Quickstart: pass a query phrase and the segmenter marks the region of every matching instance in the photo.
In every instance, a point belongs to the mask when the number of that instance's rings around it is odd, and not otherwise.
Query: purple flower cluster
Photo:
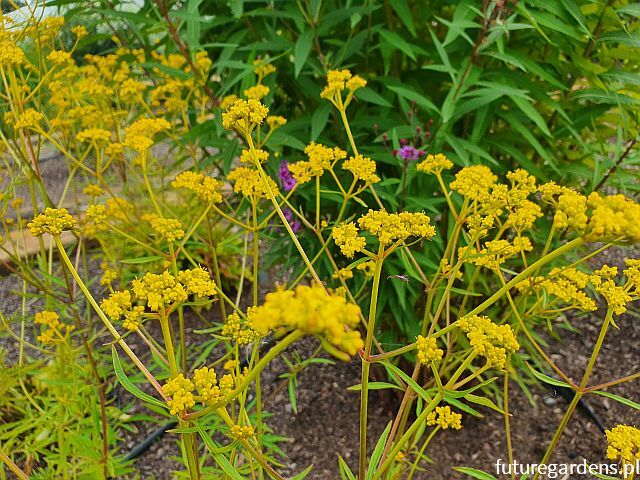
[[[283,211],[284,216],[289,223],[293,232],[296,233],[300,230],[302,226],[300,221],[295,219],[294,220],[294,215],[291,209],[287,208],[286,207]],[[295,179],[294,182],[295,184]]]
[[[402,146],[399,150],[395,149],[393,152],[395,156],[400,156],[403,160],[408,161],[417,161],[420,157],[424,155],[424,150],[419,150],[412,146],[408,145],[408,141],[405,139],[401,139],[400,142]]]
[[[296,181],[288,167],[288,163],[286,160],[282,160],[279,170],[279,177],[282,187],[284,191],[291,191],[296,184]]]

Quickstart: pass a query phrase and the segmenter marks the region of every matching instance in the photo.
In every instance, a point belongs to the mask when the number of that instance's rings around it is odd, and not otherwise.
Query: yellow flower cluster
[[[440,153],[435,155],[430,154],[422,161],[416,165],[417,170],[424,173],[430,174],[434,174],[439,175],[444,170],[449,169],[453,167],[453,163],[443,154]]]
[[[614,240],[624,236],[627,241],[634,243],[640,242],[640,207],[637,203],[621,194],[608,196],[603,197],[595,191],[587,197],[587,202],[591,210],[591,214],[587,232],[585,236],[587,241],[591,241]]]
[[[85,215],[87,222],[91,222],[97,226],[104,224],[107,220],[107,209],[104,205],[96,204],[90,204],[87,208]]]
[[[179,414],[194,406],[195,404],[195,400],[193,395],[194,385],[192,381],[180,373],[179,375],[168,381],[162,386],[162,389],[165,394],[172,397],[167,403],[170,409],[170,414]]]
[[[267,125],[273,130],[283,126],[287,123],[287,119],[285,117],[281,116],[268,116],[266,120]]]
[[[240,345],[244,345],[249,344],[259,339],[260,335],[254,328],[250,320],[243,321],[237,313],[232,313],[227,318],[227,320],[222,329],[222,335],[233,339]]]
[[[144,118],[138,120],[125,129],[125,145],[137,152],[141,154],[147,151],[153,144],[153,137],[158,133],[162,131],[167,130],[171,127],[170,123],[164,118]]]
[[[76,221],[65,208],[57,209],[47,207],[42,213],[38,215],[30,222],[27,225],[31,233],[35,237],[39,237],[46,233],[56,236],[60,235],[64,230],[69,230],[75,225]]]
[[[528,237],[515,237],[512,242],[502,239],[490,241],[486,242],[481,250],[477,251],[475,247],[460,247],[458,250],[458,257],[472,263],[480,267],[484,267],[493,270],[499,270],[501,265],[508,259],[527,251],[531,251],[533,247]]]
[[[376,163],[369,158],[361,155],[356,155],[355,157],[351,157],[342,163],[342,169],[350,171],[353,175],[355,180],[361,180],[368,184],[378,183],[380,180],[376,173]]]
[[[353,271],[350,269],[346,268],[342,268],[333,272],[332,277],[334,279],[343,280],[347,280],[353,278]]]
[[[262,164],[268,161],[269,156],[268,152],[262,149],[257,149],[251,150],[243,149],[241,153],[240,158],[241,163],[252,165],[256,165],[258,163]]]
[[[256,202],[261,198],[268,198],[268,190],[259,173],[256,169],[244,167],[238,167],[230,172],[227,176],[227,180],[235,182],[234,189],[235,193],[240,193],[246,197],[252,202]],[[267,181],[270,190],[275,195],[278,189],[276,183],[268,176]]]
[[[491,169],[483,165],[474,165],[476,166],[466,167],[462,169],[456,174],[455,179],[450,185],[450,188],[471,200],[479,200],[485,198],[497,181],[497,176],[492,173]]]
[[[353,76],[349,70],[344,69],[342,70],[332,70],[327,73],[327,85],[322,91],[320,97],[329,100],[339,108],[342,106],[342,93],[345,89],[348,90],[348,96],[344,103],[345,108],[356,89],[365,87],[367,82],[360,76]]]
[[[246,439],[251,437],[255,435],[253,427],[249,425],[245,426],[237,425],[233,425],[230,429],[230,435],[237,439]]]
[[[594,271],[590,278],[591,283],[595,289],[606,301],[609,307],[615,315],[620,315],[626,312],[628,303],[632,302],[632,298],[627,292],[625,288],[617,285],[614,278],[618,275],[618,271],[617,267],[610,267],[604,264],[601,269]]]
[[[177,304],[186,301],[188,296],[187,291],[183,285],[177,282],[176,278],[167,271],[165,271],[161,274],[147,273],[141,278],[132,280],[132,289],[136,297],[142,301],[146,301],[150,310],[157,312],[173,304]]]
[[[240,99],[236,99],[233,103],[222,116],[222,124],[225,129],[230,130],[236,129],[241,132],[248,135],[256,125],[261,125],[268,114],[268,108],[255,99],[247,99],[249,100]]]
[[[458,322],[459,329],[466,333],[472,347],[477,355],[484,356],[487,360],[487,364],[496,368],[501,369],[505,366],[507,352],[511,353],[517,351],[520,347],[516,338],[510,325],[498,325],[492,322],[488,317],[475,315],[468,317],[461,318]]]
[[[265,336],[269,331],[276,330],[286,331],[296,329],[312,335],[319,335],[342,352],[331,352],[338,355],[343,359],[347,359],[365,346],[358,330],[349,330],[358,327],[360,316],[360,309],[356,304],[348,303],[344,297],[327,293],[321,285],[305,286],[301,285],[294,290],[280,290],[267,294],[264,302],[261,306],[248,310],[247,316],[254,328],[260,335]],[[347,355],[339,355],[344,351]]]
[[[370,209],[368,213],[359,218],[358,223],[360,228],[369,232],[378,238],[380,244],[385,245],[395,242],[404,240],[413,236],[428,239],[432,238],[435,234],[435,229],[430,223],[430,218],[423,212],[411,212],[389,213],[383,210],[375,211]]]
[[[530,293],[544,291],[548,294],[556,297],[571,307],[584,311],[595,311],[597,307],[595,301],[586,294],[586,288],[589,281],[589,275],[574,268],[553,268],[547,277],[533,277],[519,283],[516,287],[520,292]]]
[[[618,425],[612,429],[606,431],[606,436],[608,444],[607,453],[607,458],[614,460],[618,460],[624,463],[635,464],[640,460],[640,429],[626,425]]]
[[[627,258],[625,262],[628,268],[623,271],[624,274],[627,279],[627,287],[628,291],[636,296],[640,296],[640,259],[631,259]]]
[[[9,40],[0,40],[0,66],[15,66],[23,64],[25,61],[25,56],[23,50],[18,47],[15,43]]]
[[[337,147],[327,147],[323,145],[313,142],[305,148],[304,153],[308,156],[309,160],[296,162],[289,165],[289,169],[297,183],[305,183],[311,181],[313,177],[318,177],[322,175],[324,171],[331,168],[336,161],[346,158],[347,154],[345,151]]]
[[[99,185],[95,184],[90,184],[83,188],[83,189],[82,193],[87,196],[96,197],[101,195],[104,194],[104,191]]]
[[[79,142],[93,142],[97,143],[102,142],[109,142],[112,133],[107,130],[99,128],[90,128],[80,131],[76,136],[76,140]]]
[[[366,246],[366,240],[364,237],[358,236],[358,229],[353,222],[346,222],[341,225],[337,226],[332,229],[332,237],[337,245],[339,246],[342,253],[344,255],[348,258],[352,258],[355,252],[360,252],[364,250]]]
[[[150,214],[146,217],[152,228],[157,234],[168,242],[173,242],[184,237],[185,233],[182,227],[181,221],[177,219],[169,219],[158,216],[154,214]]]
[[[208,203],[218,203],[222,202],[222,196],[221,191],[223,183],[200,172],[186,171],[179,174],[171,183],[172,187],[176,189],[186,189],[193,192],[202,200]]]
[[[258,59],[253,62],[254,67],[253,72],[258,76],[259,82],[265,77],[270,74],[275,72],[276,70],[275,66],[261,59]]]
[[[252,99],[260,101],[260,100],[268,95],[270,91],[269,87],[259,84],[244,90],[243,95],[248,99]]]
[[[366,278],[369,278],[374,276],[375,268],[375,262],[370,260],[359,264],[355,268],[363,272],[364,272]]]
[[[178,272],[177,278],[178,282],[182,284],[188,293],[196,295],[198,297],[208,297],[216,294],[216,284],[211,278],[207,270],[202,267],[197,267],[193,269],[189,269]]]
[[[32,108],[28,108],[18,117],[13,127],[15,130],[22,129],[32,129],[40,124],[38,123],[45,117],[42,113],[37,111]]]
[[[428,364],[432,362],[441,360],[443,355],[443,350],[437,347],[436,339],[432,337],[425,337],[421,335],[418,335],[416,343],[417,357],[418,362],[424,364]]]
[[[100,266],[101,270],[103,271],[103,275],[101,277],[100,282],[99,282],[101,286],[108,286],[112,284],[118,277],[118,272],[110,268],[107,262],[102,262]]]
[[[461,420],[463,415],[452,411],[450,407],[448,406],[441,407],[437,406],[434,411],[430,412],[427,416],[427,425],[432,426],[437,426],[443,429],[447,429],[450,428],[458,430],[462,428]]]
[[[58,342],[66,342],[67,336],[69,333],[75,329],[75,325],[65,324],[59,321],[59,316],[56,312],[48,311],[43,311],[35,314],[34,320],[36,324],[42,325],[41,334],[36,338],[44,344],[50,344]]]
[[[204,367],[194,370],[193,381],[203,404],[213,404],[221,401],[228,392],[223,393],[218,385],[216,373],[213,368]]]

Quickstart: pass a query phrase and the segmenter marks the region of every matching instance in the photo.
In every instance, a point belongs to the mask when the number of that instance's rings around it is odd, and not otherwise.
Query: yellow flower
[[[173,242],[184,237],[185,233],[182,227],[182,223],[177,219],[168,219],[160,217],[156,215],[150,215],[149,222],[152,228],[158,235],[162,237],[168,242]]]
[[[41,237],[45,232],[58,237],[64,230],[69,230],[75,225],[76,221],[65,208],[57,209],[46,207],[43,213],[42,213],[37,216],[30,222],[27,225],[31,233],[35,237]]]
[[[223,398],[221,390],[217,383],[217,377],[213,368],[204,367],[194,370],[193,381],[203,404],[214,404],[224,399]]]
[[[461,330],[466,333],[470,343],[476,354],[485,357],[489,366],[501,369],[505,367],[507,353],[516,352],[520,347],[510,325],[498,325],[492,322],[487,316],[475,316],[465,317],[458,321],[458,325]]]
[[[34,320],[36,324],[42,325],[41,333],[37,338],[42,344],[50,344],[60,342],[65,342],[69,333],[75,329],[75,325],[65,324],[60,322],[58,313],[51,311],[43,311],[35,314]]]
[[[38,126],[40,121],[44,118],[43,114],[31,108],[27,108],[18,118],[13,126],[14,130],[23,129],[33,129]]]
[[[232,105],[228,108],[226,112],[222,114],[222,124],[225,129],[230,130],[236,129],[241,132],[248,135],[256,125],[261,125],[268,114],[268,108],[255,99],[247,99],[249,100],[236,99]]]
[[[325,170],[330,169],[334,163],[346,157],[346,152],[338,147],[328,147],[312,142],[305,148],[304,152],[308,157],[309,161],[300,161],[289,165],[288,167],[297,183],[304,183],[312,180],[313,177],[321,176]]]
[[[167,402],[170,409],[170,413],[175,415],[185,411],[195,405],[195,400],[193,395],[194,385],[192,381],[180,373],[179,375],[168,381],[162,386],[162,389],[165,394],[173,398]]]
[[[177,276],[177,280],[185,287],[187,293],[194,294],[199,297],[208,297],[216,294],[216,284],[211,278],[208,271],[201,267],[180,271]]]
[[[610,267],[604,264],[601,269],[594,271],[590,278],[592,284],[597,292],[604,297],[613,314],[620,315],[626,312],[628,303],[632,302],[632,298],[623,287],[616,285],[614,280],[618,273],[617,267]]]
[[[332,274],[332,278],[345,280],[353,278],[353,271],[347,268],[344,268],[337,270]]]
[[[488,167],[481,165],[466,167],[460,170],[456,175],[456,179],[450,184],[450,188],[471,200],[478,200],[484,198],[495,184],[497,180],[497,176],[493,174]]]
[[[432,362],[441,360],[443,355],[443,350],[437,347],[436,339],[432,337],[425,337],[419,334],[416,341],[417,357],[418,362],[424,364],[428,364]]]
[[[556,211],[554,218],[555,225],[557,229],[570,228],[582,233],[587,226],[588,221],[587,210],[587,199],[583,195],[571,190],[566,190],[558,197]]]
[[[233,425],[230,429],[230,435],[237,439],[246,439],[251,437],[255,435],[253,427],[249,426]]]
[[[260,81],[266,76],[270,74],[275,72],[276,70],[275,66],[260,59],[253,62],[254,68],[254,72],[258,77]]]
[[[344,107],[346,107],[350,100],[354,91],[365,86],[366,86],[366,80],[359,76],[353,76],[349,70],[346,69],[342,70],[332,70],[327,73],[327,85],[322,91],[320,97],[329,100],[336,105],[338,108],[342,102],[341,96],[343,91],[346,89],[348,90],[348,96],[344,103]]]
[[[234,102],[238,99],[237,95],[233,94],[223,97],[220,103],[220,108],[224,110],[226,110],[233,105]]]
[[[440,153],[435,155],[430,154],[421,162],[416,165],[417,170],[424,173],[431,174],[441,174],[442,171],[449,169],[453,167],[453,163],[443,154]]]
[[[144,153],[150,148],[153,143],[152,137],[163,130],[168,130],[171,125],[165,118],[144,118],[138,120],[125,129],[125,145],[139,153]]]
[[[244,96],[248,99],[260,100],[268,95],[270,91],[269,87],[265,86],[266,85],[259,84],[244,90]]]
[[[175,277],[165,270],[162,274],[147,273],[140,279],[134,279],[132,283],[132,289],[137,298],[146,302],[150,310],[156,312],[187,300],[188,296],[186,289],[182,284],[176,281]]]
[[[227,320],[222,329],[222,335],[233,339],[240,345],[246,345],[252,343],[260,338],[260,336],[254,328],[250,320],[243,321],[237,313],[233,313],[228,316]]]
[[[461,422],[462,416],[460,413],[453,412],[449,406],[445,406],[443,407],[437,406],[434,411],[430,412],[427,417],[427,425],[432,426],[438,426],[443,429],[447,429],[450,428],[458,430],[462,428]]]
[[[69,64],[74,63],[69,52],[58,50],[53,50],[48,54],[47,58],[50,62],[56,66],[65,66]]]
[[[234,187],[234,191],[248,197],[253,202],[257,201],[261,198],[266,198],[269,196],[267,187],[261,177],[259,172],[255,169],[244,167],[239,167],[232,171],[227,176],[227,180],[235,182]],[[274,180],[267,176],[268,187],[274,195],[278,192],[278,188]]]
[[[267,125],[273,130],[283,126],[287,123],[287,119],[285,117],[281,116],[268,116],[266,120]]]
[[[251,309],[246,313],[254,329],[263,336],[272,330],[299,330],[305,333],[320,336],[340,351],[330,350],[334,355],[346,360],[365,346],[358,330],[349,330],[358,327],[360,319],[360,308],[356,305],[348,302],[344,297],[327,293],[323,287],[318,285],[311,286],[299,286],[294,290],[280,290],[267,294],[263,305]]]
[[[632,259],[626,258],[625,262],[628,268],[623,271],[624,274],[627,279],[627,285],[630,291],[636,295],[636,296],[640,296],[640,259]]]
[[[80,132],[76,135],[76,140],[79,142],[108,142],[112,133],[104,129],[98,128],[89,128],[91,129],[86,129]]]
[[[366,246],[366,238],[358,236],[358,230],[353,222],[347,222],[332,229],[332,236],[335,242],[340,247],[341,253],[348,258],[352,258],[355,252],[361,252]]]
[[[615,240],[623,236],[627,242],[634,243],[640,242],[640,207],[637,203],[621,194],[602,197],[598,192],[592,192],[587,199],[587,203],[591,209],[591,214],[585,239],[588,241],[594,241]]]
[[[240,162],[245,164],[254,165],[257,163],[264,163],[268,161],[269,155],[267,151],[261,149],[257,149],[251,150],[243,149],[240,156]]]
[[[595,311],[597,308],[595,301],[587,295],[585,290],[589,280],[589,275],[574,268],[566,268],[564,269],[556,268],[551,270],[547,277],[532,277],[524,281],[519,283],[516,287],[519,291],[528,293],[544,291],[549,295],[553,295],[570,306],[585,311]]]
[[[517,203],[517,207],[510,212],[506,224],[521,232],[532,227],[537,218],[542,217],[542,211],[539,205],[529,200],[524,199]]]
[[[121,84],[119,90],[119,94],[121,98],[127,101],[135,100],[140,98],[141,94],[145,91],[146,87],[143,83],[131,78],[128,78]]]
[[[72,33],[76,34],[77,39],[80,39],[85,37],[89,34],[85,26],[79,25],[71,28]]]
[[[384,245],[404,240],[412,236],[428,239],[432,238],[435,234],[435,229],[430,223],[430,218],[423,212],[411,213],[413,212],[388,213],[382,210],[378,211],[371,210],[357,221],[360,228],[368,231],[377,237],[380,243]]]
[[[82,192],[83,194],[88,196],[95,197],[102,195],[104,191],[99,185],[95,184],[92,184],[85,186]]]
[[[181,173],[172,181],[171,186],[176,189],[182,188],[193,191],[201,200],[210,203],[218,203],[222,202],[222,194],[220,193],[223,183],[211,177],[199,172],[187,171]]]
[[[11,66],[20,65],[24,63],[26,59],[23,51],[14,43],[10,41],[4,40],[0,42],[0,65],[5,66]]]
[[[356,155],[355,157],[351,157],[342,163],[342,168],[351,172],[356,180],[361,180],[368,184],[378,183],[380,179],[376,174],[376,163],[369,158],[361,155]]]
[[[101,309],[111,320],[116,321],[120,319],[128,311],[132,309],[132,304],[131,293],[127,290],[122,291],[116,291],[110,294],[108,298],[102,300],[100,307]]]
[[[123,327],[129,331],[133,332],[137,331],[141,325],[141,320],[144,313],[144,306],[133,306],[130,310],[124,313],[124,318],[122,323]]]
[[[366,278],[370,278],[374,276],[375,268],[375,262],[371,260],[364,262],[357,265],[356,268],[361,271],[364,272]]]
[[[606,436],[608,444],[607,453],[607,458],[614,460],[619,460],[624,463],[635,464],[640,460],[640,429],[626,425],[618,425],[612,429],[606,431]]]

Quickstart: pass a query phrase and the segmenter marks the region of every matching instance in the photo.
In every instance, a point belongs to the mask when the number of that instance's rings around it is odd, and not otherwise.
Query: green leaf
[[[390,370],[400,377],[417,393],[425,400],[430,403],[431,398],[425,390],[416,383],[413,379],[400,369],[396,366],[386,361],[380,363],[388,370]]]
[[[409,7],[406,0],[390,0],[389,3],[399,18],[407,28],[413,37],[416,37],[416,31],[415,26],[413,20],[413,16]]]
[[[592,393],[602,396],[610,398],[618,402],[633,408],[640,411],[640,404],[623,397],[608,392],[602,391],[593,391]]]
[[[372,89],[366,87],[361,89],[357,90],[356,97],[367,102],[375,104],[384,107],[390,107],[394,106],[383,97]]]
[[[397,385],[385,382],[368,382],[368,390],[396,389],[403,391],[403,389]],[[361,384],[351,386],[347,387],[347,390],[354,391],[361,391],[362,387]]]
[[[311,121],[311,140],[315,141],[320,135],[326,126],[331,112],[331,106],[327,101],[314,110],[314,112]]]
[[[303,480],[311,471],[313,467],[313,463],[312,465],[310,465],[303,471],[293,477],[291,477],[291,480]]]
[[[617,9],[615,10],[619,14],[625,14],[637,17],[640,17],[640,3],[633,3],[635,4],[630,4]]]
[[[168,406],[165,403],[141,391],[126,375],[123,370],[116,348],[112,344],[112,357],[115,375],[122,386],[130,393],[144,402],[165,408]]]
[[[385,429],[379,438],[377,443],[371,456],[368,469],[366,473],[366,479],[371,480],[377,471],[378,463],[381,457],[384,450],[385,445],[392,426],[393,421],[389,421]]]
[[[426,110],[438,113],[439,111],[435,104],[428,99],[422,95],[407,87],[395,85],[387,85],[386,87],[390,90],[396,93],[397,95],[410,101],[414,101]]]
[[[159,256],[147,256],[145,257],[133,258],[120,260],[120,263],[125,264],[134,265],[150,263],[156,261],[163,259],[165,257]]]
[[[483,397],[473,394],[466,394],[463,398],[468,401],[480,405],[485,406],[500,413],[504,415],[505,414],[504,410],[500,409],[494,402],[487,398]]]
[[[526,365],[534,376],[543,382],[551,385],[573,389],[570,385],[562,381],[553,378],[549,376],[535,370],[530,364],[526,363]]]
[[[468,467],[453,467],[453,471],[454,470],[480,480],[498,480],[494,476],[480,470]]]
[[[524,114],[537,125],[540,129],[546,135],[550,137],[551,133],[549,130],[545,121],[540,114],[533,105],[523,98],[518,96],[510,95],[509,97]]]
[[[383,37],[383,39],[387,42],[400,50],[408,56],[413,60],[416,61],[415,53],[413,49],[412,45],[407,42],[400,36],[394,32],[389,31],[381,28],[378,33]]]
[[[352,472],[348,465],[345,461],[340,455],[338,459],[340,471],[341,476],[343,480],[356,480],[355,476]]]
[[[294,67],[295,77],[297,78],[307,59],[311,50],[314,36],[313,30],[308,29],[299,36],[294,47]]]
[[[227,475],[235,480],[245,480],[229,461],[226,456],[220,453],[220,449],[198,422],[194,422],[197,429],[207,448],[217,464]]]

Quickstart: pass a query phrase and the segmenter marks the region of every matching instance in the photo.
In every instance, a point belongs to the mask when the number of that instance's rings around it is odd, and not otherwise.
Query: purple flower
[[[288,221],[288,222],[293,232],[296,233],[301,230],[301,226],[302,226],[300,221],[294,219],[294,216],[292,210],[288,208],[283,209],[284,218]],[[294,181],[293,179],[294,183],[295,185],[295,179]]]
[[[409,145],[404,145],[398,152],[398,153],[402,159],[410,161],[417,161],[423,153],[423,151],[419,150],[414,147]]]
[[[286,160],[282,160],[279,170],[279,178],[284,191],[288,191],[292,190],[296,183],[295,179],[291,173],[288,167],[288,163]]]

